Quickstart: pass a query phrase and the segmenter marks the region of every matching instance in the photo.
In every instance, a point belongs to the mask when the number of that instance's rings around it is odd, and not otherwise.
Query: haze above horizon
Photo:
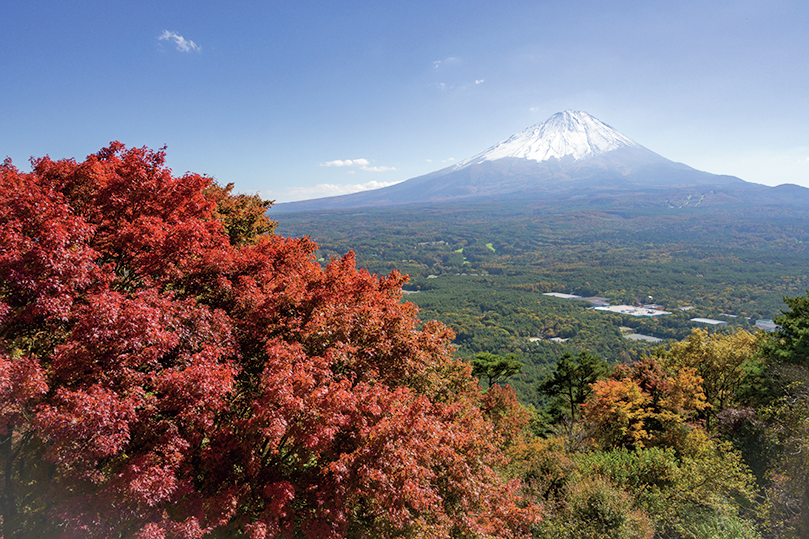
[[[650,150],[698,169],[767,185],[792,183],[809,188],[809,104],[804,96],[808,83],[809,5],[795,0],[772,1],[651,3],[638,1],[506,2],[415,1],[397,5],[360,0],[353,2],[253,3],[240,9],[209,1],[128,4],[93,1],[76,4],[37,0],[6,5],[4,30],[0,35],[1,92],[0,159],[9,156],[17,167],[27,170],[29,157],[83,158],[117,139],[129,146],[167,147],[168,163],[178,175],[191,170],[280,202],[336,195],[387,185],[432,172],[475,155],[566,108],[587,112]]]

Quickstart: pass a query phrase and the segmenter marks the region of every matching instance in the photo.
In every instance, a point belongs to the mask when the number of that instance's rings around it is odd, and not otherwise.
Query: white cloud
[[[320,166],[329,167],[353,167],[355,170],[348,171],[348,173],[353,173],[357,169],[372,172],[382,172],[396,170],[394,167],[380,166],[371,166],[369,160],[362,158],[358,159],[352,159],[328,161],[320,164]]]
[[[321,164],[320,166],[331,167],[362,167],[367,166],[371,163],[366,159],[361,158],[359,159],[353,159],[339,160],[329,161]]]
[[[388,182],[370,181],[370,182],[359,184],[320,184],[310,187],[296,187],[287,189],[287,200],[301,200],[349,194],[357,192],[378,189],[396,184],[401,182]]]
[[[170,32],[165,29],[159,38],[160,41],[169,40],[174,41],[175,44],[178,51],[185,52],[193,52],[191,51],[199,52],[201,51],[201,47],[191,40],[187,40],[182,36],[174,32]]]
[[[485,79],[477,79],[479,80],[475,80],[475,84],[477,85],[482,83],[485,82]]]

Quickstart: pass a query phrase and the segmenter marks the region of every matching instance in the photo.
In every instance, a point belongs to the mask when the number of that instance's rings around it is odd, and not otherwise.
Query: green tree
[[[809,537],[809,369],[799,365],[780,364],[773,369],[772,375],[776,382],[782,384],[780,397],[767,409],[769,434],[775,441],[779,450],[771,467],[770,483],[767,493],[773,504],[770,520],[770,525],[783,537],[791,539]]]
[[[516,359],[516,355],[512,353],[502,356],[486,352],[478,352],[471,361],[473,368],[472,375],[479,378],[487,377],[488,388],[501,379],[505,379],[521,371],[524,364]]]
[[[771,337],[762,343],[762,351],[770,358],[782,362],[809,366],[809,290],[805,296],[791,298],[784,296],[784,302],[789,306],[790,310],[775,318],[775,321],[780,327]]]
[[[768,362],[768,377],[776,397],[770,406],[761,410],[766,418],[768,435],[776,444],[775,456],[772,461],[768,497],[772,500],[773,508],[769,520],[774,532],[780,537],[792,538],[805,537],[809,534],[809,355],[809,291],[806,296],[783,299],[790,309],[774,319],[781,327],[761,342],[760,350]]]
[[[570,353],[566,351],[559,360],[553,373],[540,382],[537,389],[540,394],[551,399],[551,405],[558,410],[565,410],[574,422],[577,418],[577,409],[585,401],[592,391],[591,385],[608,374],[609,368],[606,362],[590,352],[584,351],[575,357]]]

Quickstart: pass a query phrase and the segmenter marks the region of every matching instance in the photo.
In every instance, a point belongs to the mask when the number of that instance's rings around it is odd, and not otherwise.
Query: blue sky
[[[584,110],[657,153],[696,168],[769,185],[788,183],[809,186],[809,6],[800,0],[675,1],[431,1],[385,2],[357,1],[233,2],[64,2],[29,0],[4,3],[0,50],[0,153],[26,171],[30,156],[73,157],[81,159],[117,139],[129,146],[167,147],[169,165],[178,175],[191,170],[280,202],[329,195],[400,181],[437,170],[480,151],[564,109]]]

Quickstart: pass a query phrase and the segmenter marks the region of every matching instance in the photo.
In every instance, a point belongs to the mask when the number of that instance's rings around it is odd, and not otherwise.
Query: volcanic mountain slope
[[[617,202],[661,206],[700,201],[704,205],[733,202],[750,202],[793,203],[797,200],[809,201],[809,189],[797,187],[789,191],[746,182],[736,177],[710,174],[670,160],[644,147],[585,112],[568,110],[556,114],[544,122],[531,127],[488,149],[453,166],[385,188],[346,195],[276,205],[274,212],[281,212],[408,204],[426,204],[467,201],[485,198],[568,201],[572,199],[600,204]]]
[[[556,114],[544,122],[523,131],[477,155],[465,160],[451,168],[456,169],[466,168],[475,163],[479,164],[485,161],[494,161],[505,158],[521,158],[538,162],[571,157],[577,161],[589,158],[622,148],[642,148],[641,146],[619,132],[586,113],[567,110]]]

